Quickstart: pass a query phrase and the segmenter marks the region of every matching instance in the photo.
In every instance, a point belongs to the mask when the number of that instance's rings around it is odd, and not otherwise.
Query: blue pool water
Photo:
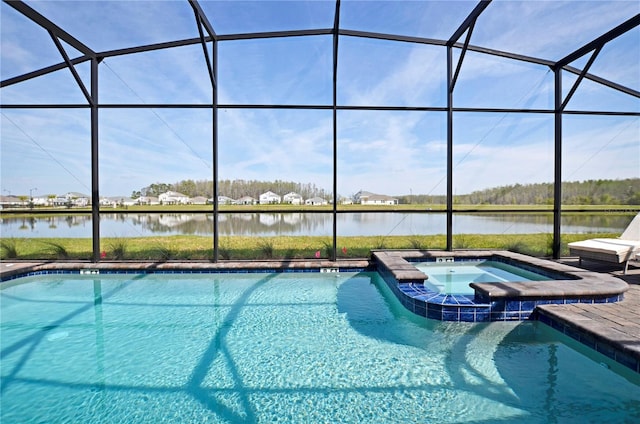
[[[498,322],[478,324],[431,321],[412,315],[399,304],[376,273],[283,273],[275,274],[227,274],[53,275],[23,278],[1,284],[1,423],[255,423],[431,423],[492,422],[508,423],[593,422],[621,423],[640,421],[640,376],[538,322]]]
[[[478,260],[476,261],[448,262],[423,262],[415,264],[417,268],[428,276],[424,285],[434,291],[449,294],[474,294],[474,290],[468,285],[473,282],[481,283],[500,282],[539,281],[548,280],[549,277],[508,264],[496,261],[486,260]]]

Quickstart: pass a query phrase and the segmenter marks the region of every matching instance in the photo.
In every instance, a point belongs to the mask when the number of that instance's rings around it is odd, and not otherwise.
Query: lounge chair
[[[640,212],[634,218],[619,238],[598,238],[569,243],[568,246],[571,255],[578,255],[580,265],[583,259],[619,263],[624,263],[624,269],[623,273],[626,274],[629,260],[636,260],[640,252]]]

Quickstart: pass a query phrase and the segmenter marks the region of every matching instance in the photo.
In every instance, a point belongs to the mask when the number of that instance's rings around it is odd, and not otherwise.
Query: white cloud
[[[330,185],[331,168],[332,130],[329,111],[299,111],[226,110],[221,113],[220,120],[221,124],[220,135],[221,146],[220,155],[220,178],[229,179],[233,178],[271,180],[278,179],[317,183],[324,187]]]
[[[601,35],[639,12],[638,2],[627,1],[493,1],[479,18],[472,36],[472,44],[553,60],[558,60]]]
[[[443,87],[446,66],[444,50],[438,47],[382,41],[344,38],[340,46],[338,85],[339,104],[371,106],[443,106],[445,102]]]

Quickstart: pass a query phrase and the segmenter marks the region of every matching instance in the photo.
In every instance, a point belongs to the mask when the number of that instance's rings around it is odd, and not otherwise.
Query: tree
[[[171,185],[166,183],[154,183],[147,187],[144,187],[141,191],[141,195],[158,197],[161,194],[171,190]]]

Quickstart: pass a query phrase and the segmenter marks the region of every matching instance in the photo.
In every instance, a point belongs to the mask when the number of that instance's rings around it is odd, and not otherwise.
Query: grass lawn
[[[101,257],[110,260],[151,260],[155,261],[178,260],[213,260],[213,241],[211,236],[179,236],[123,238],[101,238]],[[296,236],[256,237],[239,236],[226,237],[219,238],[219,260],[225,260],[329,258],[332,253],[331,237]],[[72,259],[87,260],[92,258],[92,242],[90,238],[14,238],[0,240],[0,259],[39,260]],[[446,246],[446,235],[426,236],[379,236],[337,237],[337,258],[368,258],[372,249],[429,249],[444,250]],[[476,234],[460,234],[453,237],[454,249],[487,249],[508,250],[540,257],[551,256],[551,234],[480,235]],[[563,236],[562,255],[568,254],[566,243],[592,237],[616,237],[617,234],[599,233],[590,235],[568,234]]]

